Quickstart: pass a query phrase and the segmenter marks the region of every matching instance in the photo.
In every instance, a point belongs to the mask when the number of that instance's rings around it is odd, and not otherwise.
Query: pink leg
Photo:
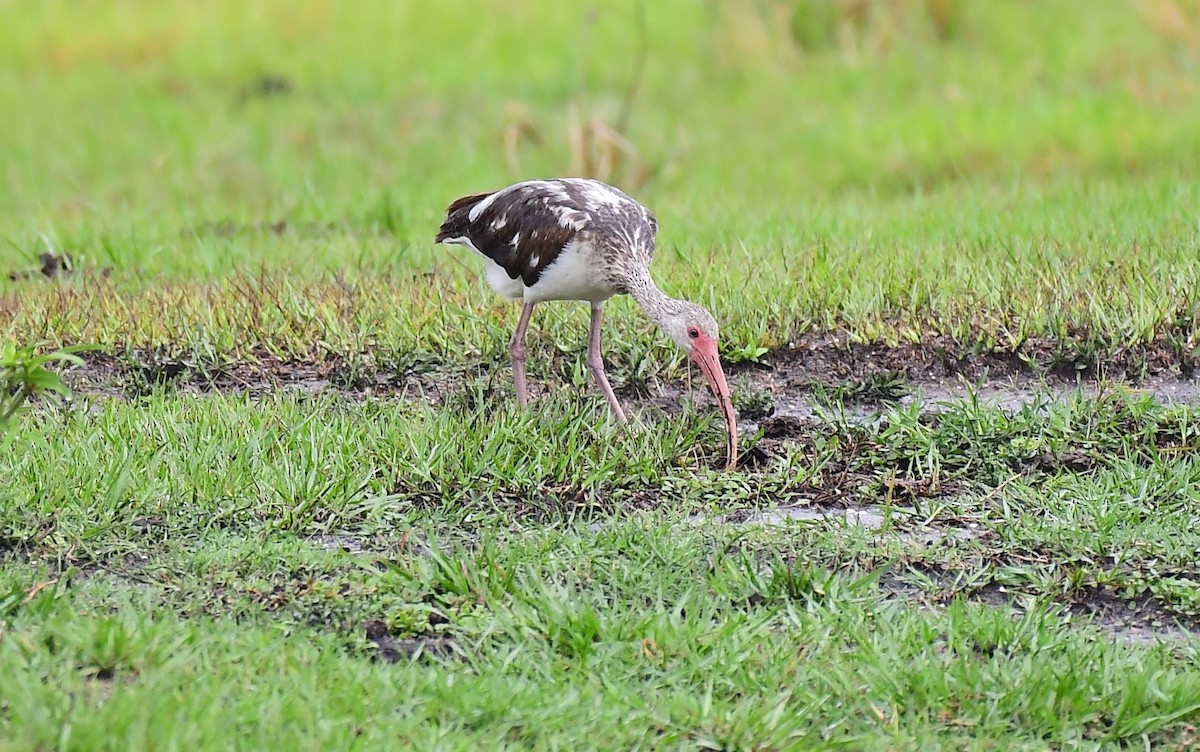
[[[602,316],[602,303],[592,304],[592,310],[587,357],[587,362],[597,383],[604,394],[613,412],[620,423],[627,423],[627,418],[611,387],[606,375],[600,348],[600,339]]]
[[[526,302],[523,307],[517,326],[509,345],[515,384],[518,401],[521,407],[526,407],[528,403],[528,394],[525,375],[526,349],[524,341],[533,308],[535,304],[531,302]]]

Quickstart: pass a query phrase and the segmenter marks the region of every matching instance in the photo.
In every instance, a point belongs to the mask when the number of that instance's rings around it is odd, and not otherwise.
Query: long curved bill
[[[728,439],[727,470],[735,470],[737,461],[737,429],[736,420],[731,400],[731,394],[720,361],[716,343],[707,337],[702,337],[695,341],[690,357],[697,363],[704,374],[714,395],[719,403],[724,417]]]

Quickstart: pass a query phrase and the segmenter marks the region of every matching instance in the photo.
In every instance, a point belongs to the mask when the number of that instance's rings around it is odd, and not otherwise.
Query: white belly
[[[523,296],[526,301],[535,302],[558,300],[581,300],[593,302],[601,302],[613,296],[617,291],[598,272],[590,245],[573,240],[565,246],[554,263],[544,269],[538,281],[531,287],[525,287]]]
[[[598,273],[591,245],[577,241],[570,242],[562,249],[554,263],[544,269],[537,282],[528,288],[521,278],[512,279],[505,269],[480,252],[466,238],[447,241],[448,244],[465,245],[485,259],[485,277],[490,287],[498,294],[506,298],[536,302],[559,300],[576,300],[599,302],[606,300],[616,294],[616,289]]]

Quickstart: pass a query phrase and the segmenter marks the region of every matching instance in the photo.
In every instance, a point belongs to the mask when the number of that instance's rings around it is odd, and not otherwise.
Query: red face
[[[690,327],[687,333],[693,345],[689,357],[698,364],[705,376],[714,395],[720,404],[725,421],[728,438],[727,470],[735,470],[737,458],[737,426],[731,399],[731,394],[720,362],[717,342],[695,327]]]

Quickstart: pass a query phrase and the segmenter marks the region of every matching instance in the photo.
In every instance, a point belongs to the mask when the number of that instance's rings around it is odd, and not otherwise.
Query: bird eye
[[[699,337],[699,332],[697,328],[693,327],[688,329],[688,333],[689,337],[695,339]]]

